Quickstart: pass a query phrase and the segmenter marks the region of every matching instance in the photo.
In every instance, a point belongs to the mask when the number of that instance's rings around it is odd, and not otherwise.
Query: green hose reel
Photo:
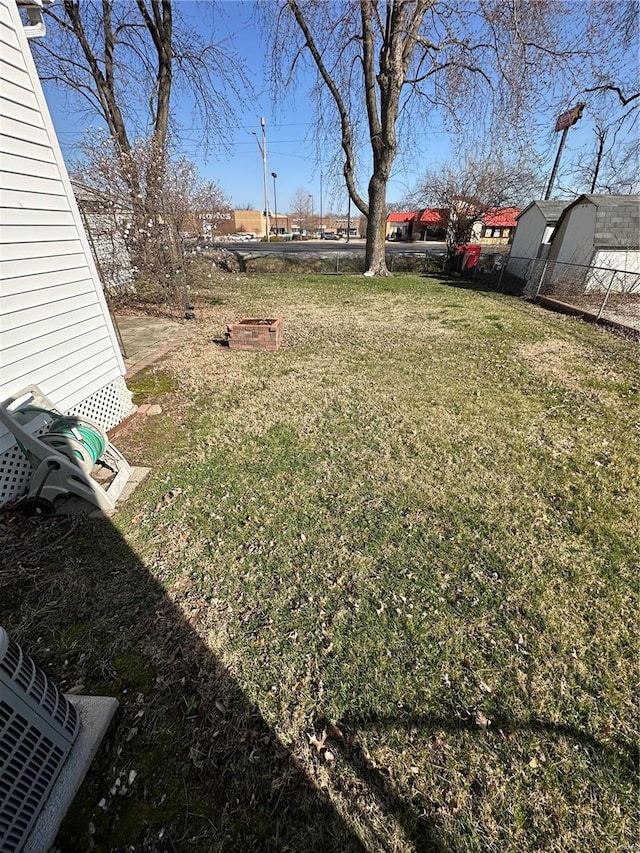
[[[10,431],[33,469],[25,505],[38,515],[74,511],[73,500],[69,505],[67,499],[75,496],[105,512],[113,511],[129,480],[132,470],[127,461],[117,448],[110,442],[106,432],[99,424],[77,415],[65,415],[56,409],[52,401],[35,385],[28,385],[0,402],[0,423]]]
[[[63,454],[88,474],[93,467],[104,453],[108,445],[108,438],[105,432],[98,425],[78,416],[62,416],[58,413],[37,407],[25,407],[22,411],[28,413],[40,413],[48,415],[52,419],[47,431],[39,440]],[[17,441],[22,450],[27,456],[27,450]]]

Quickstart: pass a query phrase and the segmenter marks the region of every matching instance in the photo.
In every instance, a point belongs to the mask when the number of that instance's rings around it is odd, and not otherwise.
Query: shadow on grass
[[[214,641],[220,626],[210,614],[225,604],[192,599],[190,578],[172,578],[170,596],[107,520],[28,519],[16,513],[4,516],[0,525],[0,541],[13,569],[0,571],[0,622],[64,691],[117,696],[122,707],[60,831],[56,846],[65,851],[168,850],[281,851],[361,851],[362,845],[325,797],[312,783],[235,681],[233,674],[201,640],[195,626]],[[161,551],[154,562],[154,573],[168,582]]]
[[[28,519],[14,512],[0,519],[0,540],[6,568],[0,568],[0,622],[64,690],[117,696],[122,709],[61,829],[56,846],[67,853],[86,850],[237,851],[241,853],[351,851],[365,850],[358,836],[306,774],[299,760],[281,741],[237,683],[233,670],[210,649],[223,648],[228,602],[215,599],[201,600],[194,591],[198,559],[181,577],[171,574],[172,559],[162,551],[166,536],[159,537],[150,572],[111,523],[95,519]],[[427,803],[401,789],[391,775],[373,763],[357,737],[346,737],[336,748],[339,759],[354,771],[379,809],[400,826],[405,840],[419,853],[448,853],[451,849],[440,833]],[[518,720],[493,717],[491,730],[507,734],[528,731],[566,738],[582,745],[632,778],[635,753],[624,743],[600,741],[585,731],[537,719]],[[452,709],[450,714],[402,716],[364,715],[343,717],[344,734],[415,728],[423,734],[469,730],[480,735],[474,713]],[[331,722],[316,721],[316,730]],[[380,850],[390,849],[380,837]]]
[[[503,274],[499,271],[492,273],[479,274],[475,276],[462,276],[458,274],[438,271],[434,272],[426,272],[423,276],[458,289],[471,290],[479,292],[492,292],[504,295],[521,297],[523,293],[525,282],[507,273]]]
[[[425,812],[424,805],[419,798],[410,799],[400,790],[386,770],[375,765],[357,735],[398,729],[431,735],[441,732],[455,733],[466,730],[475,734],[481,734],[474,712],[453,712],[450,716],[431,715],[397,716],[375,715],[360,716],[346,715],[339,723],[344,736],[340,749],[340,759],[349,763],[361,780],[367,784],[372,792],[377,792],[379,799],[400,823],[407,839],[413,844],[417,853],[452,853],[451,848],[438,834]],[[565,724],[535,719],[523,721],[493,715],[488,737],[498,733],[505,738],[522,730],[541,735],[562,737],[581,745],[595,754],[616,765],[633,784],[637,784],[638,756],[634,747],[622,742],[602,742],[588,733]],[[320,729],[332,725],[331,721],[319,719],[315,726]]]
[[[604,742],[585,731],[562,723],[555,723],[539,719],[519,720],[497,715],[491,715],[491,733],[499,732],[506,736],[522,731],[562,737],[582,745],[590,750],[615,762],[633,780],[640,769],[638,753],[635,747],[621,741]],[[400,717],[377,715],[363,717],[348,716],[341,721],[346,730],[363,731],[370,729],[380,729],[409,728],[430,732],[446,731],[453,733],[465,730],[477,733],[479,729],[474,713],[457,711],[448,716],[430,715],[405,716]]]

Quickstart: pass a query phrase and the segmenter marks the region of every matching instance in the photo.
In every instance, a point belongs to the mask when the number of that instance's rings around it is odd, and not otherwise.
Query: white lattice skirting
[[[118,424],[133,412],[132,395],[127,388],[123,377],[119,377],[65,413],[79,415],[97,423],[107,431]],[[23,495],[28,491],[33,472],[32,467],[16,444],[9,449],[0,456],[0,506]]]

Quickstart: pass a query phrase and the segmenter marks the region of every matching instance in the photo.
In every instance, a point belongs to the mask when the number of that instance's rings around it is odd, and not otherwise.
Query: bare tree
[[[124,175],[111,137],[105,132],[95,132],[86,136],[79,148],[81,157],[71,164],[71,174],[74,181],[90,192],[89,199],[99,200],[100,223],[103,230],[109,224],[115,246],[117,233],[123,237],[135,263],[139,264],[140,257],[144,257],[144,267],[135,266],[139,276],[160,286],[154,289],[165,301],[173,302],[184,296],[184,260],[182,248],[182,236],[185,231],[192,231],[195,224],[193,218],[198,210],[214,215],[210,225],[215,224],[215,213],[228,211],[230,203],[218,185],[201,177],[194,163],[187,157],[167,158],[161,184],[157,188],[158,197],[155,203],[153,219],[141,223],[136,221],[130,197],[130,187]],[[154,152],[139,139],[129,154],[140,176],[148,175]],[[88,226],[97,222],[95,215]]]
[[[122,183],[126,186],[138,236],[148,231],[161,213],[161,204],[168,159],[168,144],[172,128],[172,96],[176,87],[191,95],[194,108],[207,136],[222,135],[233,115],[227,93],[245,80],[239,62],[182,21],[171,0],[129,0],[125,3],[109,0],[63,0],[46,11],[49,22],[48,37],[36,44],[35,53],[41,77],[65,88],[75,105],[81,105],[104,124],[111,140]],[[140,250],[144,243],[141,239],[133,247],[139,263],[145,264],[148,259]]]
[[[502,207],[520,205],[536,196],[535,187],[539,180],[536,173],[520,162],[507,163],[498,155],[483,160],[471,158],[426,172],[412,198],[415,204],[430,205],[447,211],[446,238],[448,253],[452,254],[455,246],[469,241],[475,225],[483,220],[488,211]]]
[[[184,156],[169,162],[163,190],[164,208],[174,221],[180,234],[193,229],[193,217],[197,212],[204,213],[211,217],[208,221],[214,231],[217,220],[216,216],[229,211],[232,203],[216,182],[204,179],[200,175],[196,165],[189,157]]]
[[[640,10],[635,0],[591,0],[589,12],[589,25],[595,29],[603,30],[608,41],[612,43],[614,49],[607,57],[608,61],[603,62],[602,57],[594,56],[590,57],[592,66],[592,82],[584,89],[584,93],[607,93],[613,95],[624,109],[631,103],[633,111],[640,109],[640,81],[638,71],[638,56],[640,32]]]
[[[292,220],[301,230],[303,227],[308,231],[312,228],[311,217],[312,213],[311,208],[311,195],[302,187],[298,187],[295,192],[290,202],[290,213]]]
[[[290,84],[298,67],[309,61],[317,74],[318,123],[321,130],[328,126],[327,99],[339,121],[344,177],[352,201],[367,218],[366,267],[371,274],[386,274],[384,247],[387,184],[403,137],[416,152],[425,153],[429,145],[428,120],[438,111],[453,127],[465,129],[469,138],[473,123],[496,130],[500,122],[522,130],[522,118],[548,102],[550,85],[578,54],[587,55],[577,36],[566,32],[565,6],[560,3],[530,3],[519,0],[485,0],[477,5],[436,0],[354,0],[336,3],[307,0],[283,0],[273,29],[276,84]],[[371,159],[366,195],[358,191],[358,158]],[[580,15],[574,15],[575,30],[580,30]]]
[[[595,139],[592,143],[578,150],[565,171],[566,192],[635,193],[640,189],[640,78],[638,62],[640,47],[640,6],[629,0],[592,0],[589,10],[589,24],[593,30],[604,32],[612,48],[604,61],[601,55],[590,56],[591,80],[581,93],[586,104],[585,117],[592,120]]]
[[[588,95],[587,116],[592,119],[595,140],[589,145],[577,151],[567,174],[573,188],[592,193],[632,193],[640,191],[640,92],[627,96],[616,87],[607,84],[591,89]]]
[[[588,193],[626,194],[637,193],[640,189],[640,139],[637,134],[625,133],[624,120],[620,118],[609,121],[602,115],[595,118],[593,130],[595,142],[590,151],[580,152],[577,164],[573,173],[578,185],[582,185]]]

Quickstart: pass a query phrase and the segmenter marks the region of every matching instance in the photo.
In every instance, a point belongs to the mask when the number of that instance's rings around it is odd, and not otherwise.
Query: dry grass
[[[347,277],[253,278],[230,276],[202,288],[192,337],[159,365],[166,414],[132,428],[118,443],[134,463],[153,465],[153,476],[117,514],[111,526],[85,521],[56,547],[53,532],[28,526],[39,572],[25,560],[2,618],[46,667],[66,684],[119,695],[123,718],[67,824],[61,842],[65,850],[159,850],[618,851],[632,848],[636,807],[635,739],[636,599],[632,567],[637,533],[637,455],[629,439],[637,413],[637,362],[633,344],[506,297],[448,287],[420,277],[403,276],[382,282]],[[285,318],[285,341],[279,354],[237,353],[217,344],[231,319],[267,315]],[[120,793],[130,769],[138,770],[137,783]]]

